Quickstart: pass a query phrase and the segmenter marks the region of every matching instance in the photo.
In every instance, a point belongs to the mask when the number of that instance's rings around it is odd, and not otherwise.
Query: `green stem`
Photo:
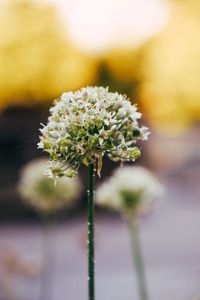
[[[88,300],[94,300],[95,298],[95,286],[94,261],[94,164],[90,164],[89,167],[89,180],[88,201]]]
[[[52,217],[47,216],[43,216],[43,239],[42,260],[41,281],[40,296],[40,300],[50,300],[53,298],[52,291],[53,286],[52,284],[53,266],[54,261],[53,244],[53,222]]]
[[[146,279],[145,275],[144,264],[142,254],[140,238],[139,229],[139,228],[137,220],[138,219],[130,218],[128,223],[130,231],[132,248],[133,254],[133,259],[136,272],[137,282],[140,300],[147,300],[149,299],[147,289]]]

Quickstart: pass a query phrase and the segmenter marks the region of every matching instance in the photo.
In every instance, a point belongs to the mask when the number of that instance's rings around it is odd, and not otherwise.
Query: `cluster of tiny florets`
[[[37,211],[41,214],[54,214],[59,210],[63,208],[68,208],[73,206],[74,202],[80,194],[81,188],[80,180],[77,176],[73,178],[63,178],[55,185],[53,181],[45,175],[46,168],[48,159],[37,159],[30,162],[22,169],[19,183],[18,187],[19,191],[23,198],[26,204],[31,206]]]
[[[96,196],[96,200],[97,204],[107,208],[109,208],[119,212],[126,216],[130,216],[137,215],[141,213],[149,210],[155,202],[156,199],[162,195],[164,189],[160,182],[158,181],[152,173],[145,168],[141,167],[134,167],[130,166],[117,169],[111,177],[106,181],[98,188]]]
[[[142,116],[137,110],[136,106],[132,104],[125,95],[109,92],[108,88],[98,87],[86,87],[74,92],[63,93],[50,110],[50,115],[47,125],[40,129],[41,133],[40,140],[38,147],[49,153],[50,157],[48,176],[54,179],[65,176],[72,177],[76,174],[82,162],[85,164],[95,163],[99,159],[99,166],[101,166],[102,157],[105,153],[111,160],[118,161],[133,161],[140,156],[140,150],[133,145],[139,140],[146,140],[149,133],[147,127],[138,127],[138,120]]]

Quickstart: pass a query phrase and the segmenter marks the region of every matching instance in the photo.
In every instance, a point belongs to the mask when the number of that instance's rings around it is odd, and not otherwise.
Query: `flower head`
[[[81,163],[88,164],[96,162],[97,159],[100,160],[99,166],[101,166],[102,155],[106,154],[111,160],[120,161],[133,161],[140,156],[140,150],[133,145],[139,140],[146,140],[149,133],[146,127],[139,128],[138,124],[138,120],[141,116],[135,105],[132,105],[125,95],[109,92],[108,88],[98,87],[86,87],[78,91],[65,93],[56,101],[54,106],[50,110],[50,115],[47,125],[40,129],[41,133],[40,140],[38,147],[49,153],[50,157],[48,177],[56,178],[65,176],[72,177],[77,173]]]
[[[79,196],[81,188],[80,182],[77,177],[73,178],[62,178],[55,186],[54,182],[45,175],[46,167],[47,163],[47,159],[37,159],[32,161],[25,166],[22,171],[18,188],[26,203],[30,205],[36,209],[39,212],[43,214],[51,214],[56,212],[64,207],[68,207],[72,206],[75,199]]]
[[[97,204],[101,205],[108,208],[118,211],[127,216],[136,215],[151,208],[152,204],[154,203],[155,199],[161,195],[163,191],[163,187],[153,175],[150,171],[142,167],[134,167],[130,166],[117,169],[114,173],[113,176],[100,186],[98,190],[97,189],[96,200]]]

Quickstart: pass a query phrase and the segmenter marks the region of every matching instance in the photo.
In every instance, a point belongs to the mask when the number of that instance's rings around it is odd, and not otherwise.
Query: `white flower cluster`
[[[139,128],[138,124],[138,120],[141,116],[135,105],[132,105],[125,95],[109,92],[108,88],[98,87],[86,87],[78,91],[65,93],[56,101],[54,106],[50,110],[51,115],[48,120],[48,124],[41,129],[40,144],[39,142],[38,147],[49,153],[50,157],[48,176],[55,179],[64,176],[73,177],[77,172],[81,163],[88,164],[99,160],[99,168],[102,163],[102,155],[107,154],[112,160],[119,161],[133,161],[140,156],[140,149],[132,146],[139,140],[146,140],[149,133],[146,127]]]
[[[47,159],[36,159],[27,164],[22,170],[20,178],[19,187],[18,185],[19,191],[23,197],[25,202],[30,205],[41,214],[52,214],[65,207],[71,207],[80,194],[81,188],[80,180],[76,177],[72,178],[63,178],[55,185],[53,181],[46,176],[45,173],[47,163]]]
[[[152,173],[145,168],[136,166],[131,166],[129,167],[118,168],[114,173],[113,176],[101,185],[97,191],[96,199],[97,204],[114,210],[118,211],[127,216],[132,215],[137,215],[145,211],[150,209],[154,203],[155,199],[162,195],[164,188],[153,175]]]

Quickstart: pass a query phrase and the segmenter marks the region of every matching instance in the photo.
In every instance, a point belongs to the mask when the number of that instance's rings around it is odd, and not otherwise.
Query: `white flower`
[[[113,160],[118,161],[133,161],[140,156],[140,150],[133,145],[139,140],[146,140],[149,133],[145,127],[138,127],[138,119],[142,116],[137,111],[136,106],[131,104],[125,95],[109,92],[108,88],[98,87],[86,87],[78,91],[65,93],[56,101],[54,106],[50,110],[50,115],[47,125],[40,129],[41,135],[38,147],[49,153],[51,162],[49,165],[49,176],[55,179],[59,177],[68,176],[72,176],[76,174],[81,164],[95,163],[98,158],[106,154]]]
[[[43,214],[49,214],[54,213],[61,209],[65,207],[71,207],[80,194],[81,189],[81,185],[78,177],[70,178],[62,178],[55,186],[54,182],[45,175],[47,163],[48,159],[36,159],[27,164],[22,170],[18,187],[20,192],[23,197],[25,202],[33,207],[34,209]]]
[[[120,212],[125,215],[136,215],[151,208],[155,200],[162,195],[164,188],[153,175],[152,173],[145,168],[136,166],[127,167],[119,168],[114,172],[113,176],[100,186],[97,191],[96,196],[96,200],[97,204]]]

